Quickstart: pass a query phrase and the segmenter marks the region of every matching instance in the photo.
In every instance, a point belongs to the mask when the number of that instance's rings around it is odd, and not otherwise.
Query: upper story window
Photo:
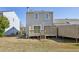
[[[49,15],[47,13],[45,16],[45,20],[48,20]]]
[[[13,21],[14,23],[14,19],[13,17]]]
[[[38,14],[35,14],[35,19],[38,19]]]

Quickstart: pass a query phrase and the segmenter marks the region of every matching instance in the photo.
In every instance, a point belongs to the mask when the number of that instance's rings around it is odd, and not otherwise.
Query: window
[[[38,19],[38,14],[35,14],[35,19]]]
[[[34,26],[34,33],[40,33],[40,26]]]
[[[50,15],[46,14],[45,16],[45,20],[48,20],[48,16]]]
[[[14,23],[14,19],[13,17],[13,21]]]

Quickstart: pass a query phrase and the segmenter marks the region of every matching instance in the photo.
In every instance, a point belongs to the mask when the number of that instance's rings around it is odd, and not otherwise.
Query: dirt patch
[[[42,52],[55,51],[79,51],[79,48],[78,47],[79,45],[73,45],[75,44],[73,43],[64,43],[56,42],[56,41],[52,39],[53,40],[49,39],[43,39],[39,40],[35,39],[18,39],[15,37],[3,37],[1,38],[0,39],[0,51],[4,51],[2,52],[6,51],[11,52],[19,52],[17,51],[22,52],[27,52],[25,51],[29,52],[27,51],[31,52],[32,51],[33,52],[35,51],[38,52],[36,51],[41,52],[44,51]],[[54,37],[54,39],[55,39],[55,38]]]

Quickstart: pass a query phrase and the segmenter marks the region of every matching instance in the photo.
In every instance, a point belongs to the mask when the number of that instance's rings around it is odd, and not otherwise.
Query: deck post
[[[76,42],[77,44],[78,40],[76,37]]]
[[[46,40],[46,35],[45,38]]]
[[[57,40],[57,35],[56,38]]]
[[[40,32],[39,39],[41,39],[41,30]]]

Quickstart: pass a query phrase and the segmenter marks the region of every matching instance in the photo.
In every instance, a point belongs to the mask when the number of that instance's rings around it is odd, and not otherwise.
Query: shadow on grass
[[[53,40],[57,42],[64,43],[76,43],[76,40],[75,38],[71,38],[65,37],[56,37],[58,38],[54,37],[47,37],[52,39],[50,40]],[[79,39],[78,42],[77,43],[79,43]]]
[[[79,44],[72,44],[75,46],[79,46]]]

